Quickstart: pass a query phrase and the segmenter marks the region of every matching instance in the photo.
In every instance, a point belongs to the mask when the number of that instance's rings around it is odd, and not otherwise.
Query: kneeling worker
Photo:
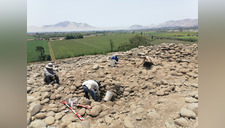
[[[148,56],[143,55],[139,58],[142,58],[144,60],[136,67],[138,67],[143,64],[143,67],[147,68],[145,69],[150,69],[152,65],[156,64],[154,63],[152,58]]]
[[[54,73],[53,69],[54,67],[52,63],[49,63],[45,66],[44,71],[44,80],[45,84],[48,84],[52,82],[52,81],[56,81],[57,84],[59,84],[59,78],[57,74],[55,73]]]
[[[95,89],[97,91],[97,95],[100,96],[99,89],[100,81],[93,80],[89,80],[82,83],[82,88],[83,88],[85,93],[85,97],[89,99],[88,92],[96,102],[97,100],[98,102],[98,97],[96,96]]]
[[[110,63],[111,67],[115,67],[116,64],[120,64],[117,62],[119,61],[117,56],[120,54],[116,53],[111,57]]]

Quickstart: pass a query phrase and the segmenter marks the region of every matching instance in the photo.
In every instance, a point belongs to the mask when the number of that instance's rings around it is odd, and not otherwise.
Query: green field
[[[27,39],[37,39],[37,37],[31,36],[27,36]]]
[[[155,37],[165,39],[181,40],[182,41],[197,42],[198,40],[198,36],[196,35],[199,35],[195,32],[147,32],[143,34],[146,35],[153,36]]]
[[[154,45],[158,45],[164,43],[169,43],[182,44],[191,44],[189,45],[194,44],[198,43],[197,42],[193,42],[183,41],[178,40],[164,39],[155,39],[157,40],[153,40],[151,43]]]
[[[104,54],[110,52],[110,38],[113,42],[114,46],[114,51],[118,51],[118,46],[124,43],[129,43],[129,40],[137,34],[141,34],[144,36],[148,37],[150,40],[153,36],[154,37],[151,41],[152,45],[157,45],[163,43],[174,43],[191,44],[198,43],[198,33],[196,32],[173,32],[151,31],[143,31],[142,33],[140,32],[113,32],[95,33],[85,34],[90,36],[88,36],[81,39],[62,40],[58,40],[50,41],[51,47],[55,57],[55,59],[61,59],[79,56],[85,55],[98,54]],[[40,40],[38,41],[28,41],[27,44],[27,62],[34,62],[38,61],[38,52],[35,51],[35,49],[38,45],[44,47],[46,55],[50,55],[48,45],[46,40]],[[31,36],[29,37],[26,38],[36,38]]]
[[[105,53],[110,51],[110,47],[109,43],[111,38],[114,43],[115,48],[116,48],[120,45],[119,44],[130,41],[128,40],[136,34],[108,34],[104,36],[99,36],[87,37],[82,39],[64,40],[59,41],[59,40],[50,42],[51,44],[52,50],[53,48],[55,58],[58,59],[70,57],[73,57],[81,55],[94,54],[101,53]]]
[[[44,47],[45,53],[47,55],[49,55],[49,51],[48,44],[46,40],[39,40],[37,41],[27,41],[27,60],[28,64],[30,62],[34,62],[38,61],[38,56],[39,56],[38,52],[35,51],[35,49],[37,46],[41,46]]]

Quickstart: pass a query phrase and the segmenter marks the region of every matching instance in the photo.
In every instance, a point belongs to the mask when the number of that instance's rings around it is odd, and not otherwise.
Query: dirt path
[[[48,42],[49,50],[52,61],[55,61],[56,60],[52,49],[50,43],[51,42]]]

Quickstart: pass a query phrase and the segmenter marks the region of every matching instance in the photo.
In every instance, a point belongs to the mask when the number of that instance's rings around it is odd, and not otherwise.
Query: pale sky
[[[135,24],[144,25],[159,24],[169,20],[180,20],[188,18],[193,19],[198,19],[198,0],[27,0],[27,26],[40,26],[54,24],[64,21],[68,21],[80,23],[86,23],[92,26],[97,27],[109,27],[130,26]]]

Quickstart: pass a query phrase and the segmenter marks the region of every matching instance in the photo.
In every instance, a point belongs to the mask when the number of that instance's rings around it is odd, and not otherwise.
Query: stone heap
[[[191,45],[175,44],[164,44],[153,46],[140,46],[125,52],[118,52],[119,64],[115,67],[110,67],[109,62],[109,58],[115,53],[110,53],[106,55],[93,55],[60,60],[52,62],[58,69],[57,73],[60,79],[61,85],[54,84],[52,85],[44,85],[43,78],[43,69],[48,62],[31,64],[27,65],[27,127],[30,128],[112,128],[147,128],[151,127],[158,128],[173,128],[186,127],[193,128],[198,127],[198,48],[196,44]],[[84,93],[80,85],[84,81],[91,79],[101,81],[100,91],[102,100],[100,102],[96,102],[92,99],[89,100],[84,97]],[[84,117],[85,121],[81,121],[67,108],[60,102],[68,98],[75,98],[82,97],[79,102],[81,105],[89,105],[93,107],[91,110],[83,108],[73,107],[77,112]],[[141,63],[140,55],[147,55],[154,58],[154,64],[149,71],[142,67],[137,68],[137,65]],[[103,101],[106,91],[111,91],[113,95],[112,101]],[[69,110],[68,113],[64,110]]]

